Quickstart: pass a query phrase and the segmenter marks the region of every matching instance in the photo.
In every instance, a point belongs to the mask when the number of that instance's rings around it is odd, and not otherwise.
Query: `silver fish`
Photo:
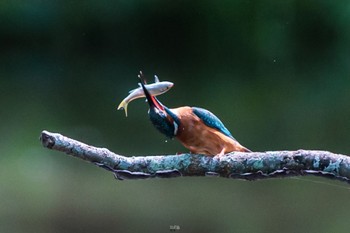
[[[151,95],[155,96],[160,95],[166,92],[171,88],[172,88],[174,84],[173,83],[168,81],[164,81],[160,82],[157,76],[155,74],[155,81],[154,83],[145,85],[145,86]],[[140,98],[145,97],[145,95],[140,83],[138,83],[140,87],[129,91],[130,94],[120,103],[117,109],[119,110],[124,108],[126,117],[127,117],[127,107],[130,102],[136,99]]]

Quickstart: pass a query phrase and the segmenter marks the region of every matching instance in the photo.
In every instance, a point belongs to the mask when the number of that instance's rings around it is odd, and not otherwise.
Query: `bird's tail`
[[[127,102],[123,100],[119,105],[117,109],[117,110],[124,109],[126,117],[127,117],[127,109],[128,103]]]

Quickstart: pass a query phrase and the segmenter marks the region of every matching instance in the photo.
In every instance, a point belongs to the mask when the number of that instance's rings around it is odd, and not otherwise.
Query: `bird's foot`
[[[225,156],[225,149],[227,148],[223,148],[220,153],[213,157],[220,157],[218,158]]]

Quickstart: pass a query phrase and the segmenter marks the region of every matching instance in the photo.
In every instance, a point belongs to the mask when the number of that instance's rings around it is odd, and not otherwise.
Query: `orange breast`
[[[217,130],[213,128],[206,126],[201,119],[196,116],[192,111],[191,107],[179,107],[181,108],[171,109],[179,118],[181,123],[178,127],[177,138],[181,143],[193,153],[198,154],[204,154],[208,155],[213,156],[220,154],[220,152],[228,153],[234,151],[250,151],[242,146],[235,140],[223,134]]]

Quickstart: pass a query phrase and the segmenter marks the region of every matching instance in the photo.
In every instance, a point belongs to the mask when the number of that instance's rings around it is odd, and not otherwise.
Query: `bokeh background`
[[[72,1],[39,1],[4,0],[0,5],[0,232],[52,233],[65,232],[170,232],[170,226],[179,226],[182,232],[349,232],[350,186],[341,182],[312,177],[276,179],[253,182],[215,178],[186,178],[131,181],[116,181],[109,172],[69,156],[42,148],[38,138],[42,129],[57,132],[96,146],[103,147],[127,156],[166,154],[187,151],[175,140],[168,140],[154,129],[148,119],[148,106],[142,99],[129,104],[129,115],[126,119],[123,111],[117,111],[116,107],[129,91],[137,86],[137,75],[140,69],[151,82],[155,73],[160,79],[174,82],[175,86],[159,99],[169,107],[188,105],[204,107],[215,113],[242,144],[255,151],[310,149],[320,149],[350,155],[349,133],[350,124],[350,2],[326,0],[206,1],[118,1],[96,0]]]

